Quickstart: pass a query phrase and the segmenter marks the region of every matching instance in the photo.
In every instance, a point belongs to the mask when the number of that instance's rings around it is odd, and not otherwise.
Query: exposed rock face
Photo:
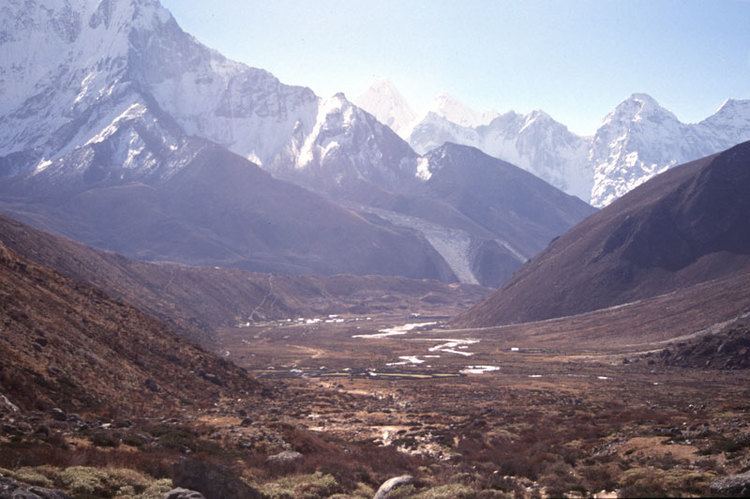
[[[179,487],[199,492],[208,498],[243,499],[262,499],[262,494],[237,476],[230,470],[223,466],[188,458],[178,463],[175,467],[173,483]]]
[[[416,182],[415,175],[416,155],[407,144],[389,128],[378,121],[375,117],[355,106],[339,93],[321,103],[314,128],[301,145],[297,157],[286,161],[280,159],[276,168],[277,173],[314,189],[338,196],[358,198],[362,191],[408,191]]]
[[[713,482],[710,486],[711,493],[723,497],[750,497],[750,472],[746,472],[746,473],[724,477]]]
[[[397,492],[397,489],[406,485],[412,484],[415,478],[410,475],[404,475],[395,477],[388,480],[381,485],[375,494],[374,499],[387,499],[392,493]]]
[[[301,460],[304,456],[300,453],[295,451],[291,451],[287,450],[274,455],[269,456],[266,460],[270,463],[280,465],[286,465]]]
[[[4,477],[0,474],[0,499],[70,499],[70,497],[63,492],[58,490],[51,489],[25,484],[9,478]]]
[[[204,495],[199,492],[183,488],[176,488],[171,490],[165,494],[164,499],[206,499]]]
[[[678,344],[672,348],[662,351],[659,356],[665,364],[683,367],[704,368],[729,370],[750,368],[750,326],[745,319],[725,327],[721,331]]]

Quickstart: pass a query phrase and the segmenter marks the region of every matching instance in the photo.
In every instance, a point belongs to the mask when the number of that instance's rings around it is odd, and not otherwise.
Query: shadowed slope
[[[469,326],[486,326],[531,321],[576,314],[653,296],[750,269],[750,225],[747,218],[750,210],[750,143],[744,143],[722,153],[687,164],[658,176],[583,222],[555,241],[541,254],[523,267],[503,289],[459,318],[457,324]]]

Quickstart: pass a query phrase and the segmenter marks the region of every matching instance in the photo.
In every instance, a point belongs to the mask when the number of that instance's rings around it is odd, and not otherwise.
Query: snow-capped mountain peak
[[[382,123],[388,126],[395,132],[403,137],[407,137],[418,117],[406,100],[391,81],[383,79],[375,82],[360,96],[355,101],[357,105],[374,116]]]
[[[729,127],[736,128],[741,130],[750,128],[750,99],[740,100],[742,99],[727,99],[714,114],[701,122],[704,125],[710,127],[719,127],[724,128]]]
[[[647,120],[658,124],[665,121],[680,122],[675,115],[663,107],[652,97],[644,93],[635,93],[621,103],[609,114],[605,118],[602,126],[614,124],[624,124],[635,123]]]
[[[475,127],[487,124],[499,115],[492,111],[479,112],[465,104],[457,98],[447,93],[442,93],[435,97],[429,108],[429,110],[453,123],[466,127]]]
[[[604,120],[594,138],[590,156],[594,169],[594,187],[592,193],[592,205],[604,206],[661,172],[673,166],[721,151],[750,138],[750,101],[728,99],[714,115],[696,124],[684,124],[671,112],[659,105],[656,100],[645,94],[634,94],[618,105]]]
[[[181,29],[168,11],[156,0],[52,0],[38,3],[31,0],[9,0],[0,11],[0,148],[0,157],[21,153],[29,164],[75,147],[73,138],[93,134],[102,121],[111,122],[117,115],[105,116],[101,113],[114,112],[134,92],[150,100],[147,107],[167,112],[187,134],[208,138],[257,163],[270,162],[287,147],[292,136],[308,134],[316,120],[318,99],[310,89],[283,85],[272,74],[227,59],[217,52],[202,45]]]
[[[416,155],[403,140],[388,127],[380,122],[372,115],[348,101],[343,93],[338,93],[330,98],[321,101],[313,130],[304,140],[292,169],[286,164],[281,164],[277,173],[307,186],[339,195],[348,195],[361,186],[369,185],[379,188],[399,189],[405,182],[415,178]]]
[[[462,126],[436,113],[430,113],[415,128],[410,138],[410,142],[416,151],[423,154],[448,142],[476,147],[485,153],[523,168],[564,191],[588,201],[592,185],[592,176],[587,162],[588,142],[572,133],[563,125],[557,122],[545,112],[537,110],[525,115],[510,111],[496,117],[489,124],[475,127]]]
[[[318,116],[312,131],[305,141],[300,151],[296,164],[297,168],[304,168],[314,162],[324,160],[328,153],[341,147],[344,140],[348,141],[352,138],[347,133],[357,118],[357,109],[348,101],[343,93],[338,93],[330,98],[322,101],[318,109]]]

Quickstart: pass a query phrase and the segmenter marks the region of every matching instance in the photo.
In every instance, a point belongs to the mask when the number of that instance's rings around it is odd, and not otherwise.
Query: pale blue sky
[[[448,92],[479,109],[528,111],[541,108],[578,133],[592,133],[606,113],[633,92],[647,92],[685,121],[697,121],[712,113],[727,97],[750,98],[750,1],[717,0],[637,0],[619,1],[597,0],[524,0],[515,2],[495,0],[215,0],[162,0],[184,29],[231,58],[269,70],[286,83],[308,86],[324,97],[343,90],[351,100],[377,78],[389,78],[416,107],[425,106],[437,93]]]

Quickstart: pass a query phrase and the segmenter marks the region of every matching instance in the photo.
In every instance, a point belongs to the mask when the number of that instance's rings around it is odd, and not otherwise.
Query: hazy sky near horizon
[[[161,0],[185,30],[231,58],[270,71],[285,83],[308,86],[323,97],[343,90],[352,101],[376,79],[389,78],[417,110],[426,107],[436,94],[448,92],[474,108],[524,112],[541,108],[579,134],[593,133],[604,115],[633,92],[647,92],[684,121],[696,122],[713,113],[726,98],[750,98],[750,1],[710,0],[522,0],[375,0],[219,0]]]

